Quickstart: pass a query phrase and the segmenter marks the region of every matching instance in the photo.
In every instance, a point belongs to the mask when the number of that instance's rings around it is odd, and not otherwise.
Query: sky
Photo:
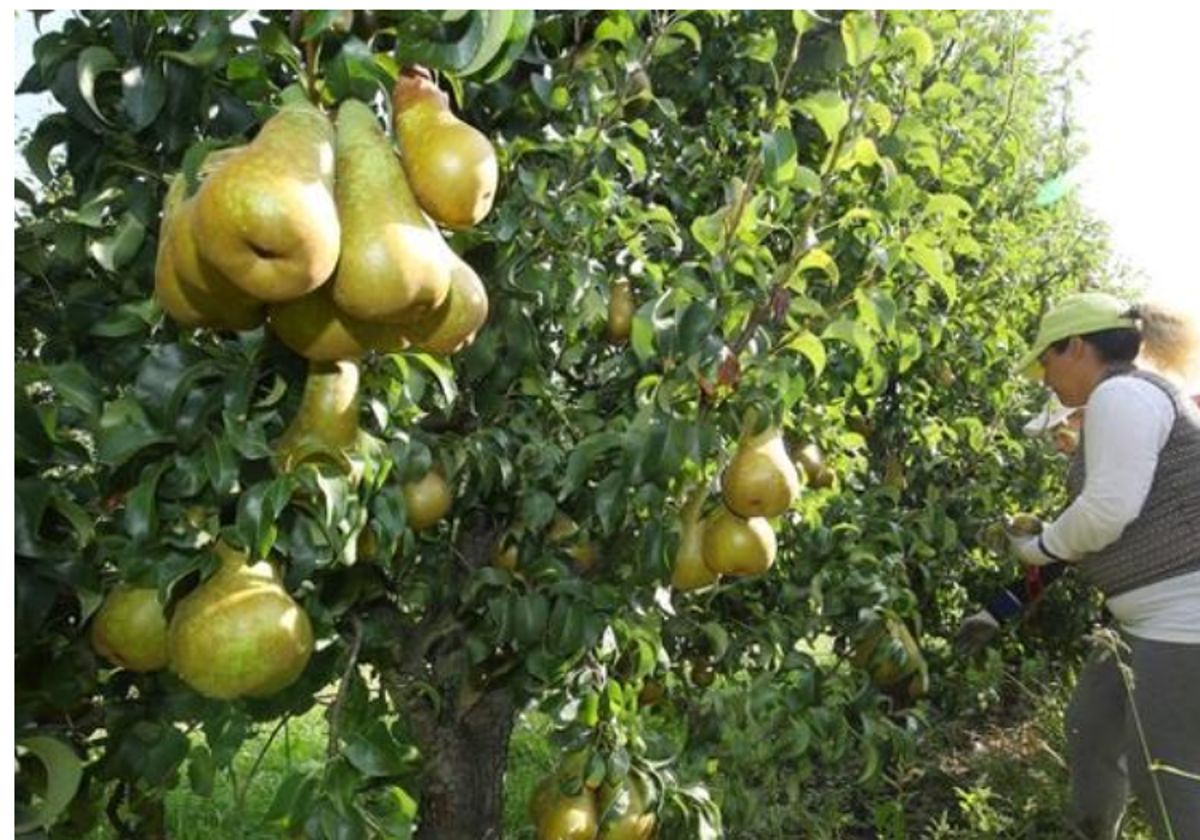
[[[1189,123],[1196,98],[1195,34],[1200,28],[1200,11],[1133,9],[1127,5],[1099,3],[1086,7],[1053,10],[1052,38],[1088,31],[1089,48],[1081,63],[1086,82],[1074,88],[1077,117],[1091,152],[1072,174],[1082,202],[1110,226],[1112,246],[1118,259],[1145,277],[1148,297],[1161,299],[1200,315],[1200,271],[1197,267],[1200,214],[1192,204],[1200,195],[1200,169],[1193,152],[1197,139]],[[34,34],[31,15],[21,14],[16,17],[15,86],[29,65]],[[16,98],[16,129],[36,123],[40,102],[32,96]]]

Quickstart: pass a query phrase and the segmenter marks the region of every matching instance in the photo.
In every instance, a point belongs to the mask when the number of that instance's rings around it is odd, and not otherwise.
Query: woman
[[[1089,840],[1116,839],[1131,788],[1141,803],[1160,840],[1200,840],[1200,409],[1166,377],[1135,365],[1140,356],[1161,371],[1187,373],[1200,353],[1200,338],[1185,317],[1148,305],[1132,308],[1107,293],[1082,293],[1064,299],[1044,314],[1033,345],[1018,366],[1025,375],[1042,380],[1067,407],[1085,407],[1081,458],[1076,458],[1068,480],[1071,504],[1038,535],[1009,535],[1015,553],[1031,567],[1064,562],[1101,590],[1122,634],[1123,647],[1096,651],[1080,675],[1066,720],[1071,776],[1071,823],[1078,835]]]

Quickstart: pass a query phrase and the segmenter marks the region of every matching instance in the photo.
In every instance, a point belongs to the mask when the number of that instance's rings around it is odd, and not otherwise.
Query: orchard
[[[1004,657],[970,663],[948,641],[965,609],[1015,569],[986,537],[999,518],[1054,500],[1061,466],[1019,431],[1037,401],[1010,369],[1046,300],[1105,275],[1105,234],[1060,187],[1082,149],[1072,132],[1070,59],[1049,63],[1039,15],[1013,12],[84,11],[42,28],[17,94],[48,92],[56,105],[23,141],[28,175],[16,184],[15,508],[17,835],[168,837],[168,796],[182,787],[204,798],[259,735],[274,739],[316,708],[326,727],[321,762],[297,764],[279,781],[268,810],[209,836],[600,840],[799,836],[799,802],[835,784],[883,799],[929,730],[1002,688]],[[505,824],[513,730],[540,714],[552,762],[519,804],[520,825]],[[1089,605],[1076,599],[1043,632],[1064,646],[1081,628]]]

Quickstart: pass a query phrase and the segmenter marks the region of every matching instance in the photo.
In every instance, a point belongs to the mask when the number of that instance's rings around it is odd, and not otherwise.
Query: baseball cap
[[[1112,329],[1136,327],[1136,320],[1129,314],[1131,306],[1119,298],[1103,292],[1085,292],[1066,297],[1051,307],[1042,318],[1035,338],[1030,348],[1017,364],[1017,372],[1031,379],[1041,379],[1043,372],[1039,358],[1049,346],[1063,339]]]

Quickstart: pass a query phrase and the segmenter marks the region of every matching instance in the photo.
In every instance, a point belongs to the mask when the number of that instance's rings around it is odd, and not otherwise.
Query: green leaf
[[[49,829],[67,809],[79,788],[83,773],[83,763],[70,746],[54,738],[42,736],[36,736],[18,741],[17,747],[28,752],[43,765],[45,773],[45,787],[40,806],[16,822],[15,833],[19,835],[39,829]]]
[[[836,91],[826,90],[802,100],[798,104],[799,110],[817,121],[828,141],[833,142],[849,121],[849,105]]]
[[[122,75],[123,98],[122,102],[123,108],[130,121],[133,131],[138,132],[153,124],[166,103],[166,81],[161,69],[153,65],[136,65],[126,70]]]
[[[198,796],[205,797],[212,797],[216,772],[216,764],[210,751],[206,746],[198,745],[192,749],[188,759],[188,779],[192,792]]]
[[[554,497],[541,490],[533,490],[522,497],[520,518],[526,529],[531,532],[538,532],[549,524],[557,508]]]
[[[826,340],[836,340],[844,342],[856,348],[864,361],[870,360],[873,356],[876,344],[874,338],[865,325],[855,320],[842,318],[829,325],[823,332],[821,337]]]
[[[513,26],[516,12],[508,10],[477,11],[484,19],[482,35],[474,56],[458,70],[459,75],[466,77],[474,74],[485,68],[502,50]]]
[[[107,119],[98,106],[95,97],[96,81],[101,74],[118,69],[119,64],[115,56],[105,47],[93,46],[84,49],[79,55],[77,61],[77,81],[80,94],[91,110],[101,121],[107,123]]]
[[[843,17],[841,28],[842,36],[849,64],[853,67],[859,67],[873,56],[880,37],[879,27],[870,13],[852,12]]]
[[[111,466],[118,466],[145,448],[169,440],[149,422],[141,405],[129,396],[105,404],[96,433],[97,456],[100,461]]]
[[[798,166],[793,181],[796,188],[815,196],[819,196],[823,190],[823,184],[821,176],[815,171],[808,167],[804,166]]]
[[[813,15],[804,10],[792,10],[792,22],[797,34],[802,35],[806,34],[815,24],[816,20]]]
[[[125,532],[136,542],[151,538],[157,530],[157,512],[156,503],[158,482],[168,466],[165,461],[147,472],[140,482],[126,498],[124,516]]]
[[[723,248],[725,236],[725,222],[728,211],[723,208],[713,214],[695,218],[690,227],[691,234],[710,256],[716,256]]]
[[[696,26],[689,21],[685,20],[680,20],[671,24],[664,33],[667,36],[678,36],[686,39],[692,44],[697,53],[702,52],[702,41],[700,33]]]
[[[794,274],[789,280],[789,285],[798,291],[803,289],[803,283],[798,288],[793,284],[808,271],[817,270],[823,272],[829,280],[831,285],[836,286],[840,277],[839,269],[835,260],[824,250],[820,248],[814,248],[807,252],[798,263]]]
[[[43,184],[49,184],[55,176],[50,168],[50,155],[53,150],[67,141],[69,136],[69,119],[65,114],[57,113],[46,118],[39,124],[24,151],[25,158],[31,170]]]
[[[909,26],[902,30],[893,40],[896,47],[900,52],[912,52],[915,65],[918,70],[922,70],[929,65],[933,58],[934,52],[934,46],[932,40],[924,29]]]
[[[230,31],[225,26],[212,26],[188,51],[165,51],[159,55],[165,59],[198,69],[207,69],[212,67],[220,61],[224,55],[230,38]]]
[[[947,255],[936,245],[932,236],[927,232],[919,232],[909,237],[905,243],[905,254],[924,271],[942,290],[951,304],[957,300],[957,282],[954,276],[946,270]]]
[[[810,332],[806,332],[789,342],[788,349],[796,351],[804,355],[812,364],[814,371],[814,376],[819,377],[824,371],[826,364],[826,354],[824,345],[820,338]]]
[[[536,22],[536,13],[529,9],[514,10],[514,17],[505,47],[488,68],[483,81],[487,83],[492,83],[504,77],[524,53]]]
[[[793,132],[787,127],[762,136],[762,142],[765,174],[769,182],[777,185],[790,183],[797,176],[797,148]]]
[[[353,766],[363,775],[369,777],[391,777],[401,775],[412,763],[406,760],[406,753],[394,739],[383,722],[378,720],[363,728],[355,728],[346,740],[342,752]]]
[[[607,17],[598,26],[593,37],[593,42],[597,44],[611,41],[628,48],[631,42],[637,40],[637,31],[627,12],[619,11],[609,12]]]
[[[132,212],[126,212],[122,216],[115,230],[110,236],[92,241],[89,247],[89,253],[105,270],[115,273],[132,261],[142,246],[145,236],[145,228]]]
[[[96,415],[101,409],[101,384],[80,362],[66,362],[46,368],[48,380],[58,396],[63,402],[77,409],[85,415]]]
[[[768,29],[764,32],[754,32],[749,35],[746,54],[748,58],[759,63],[770,64],[778,53],[778,42],[776,32],[772,29]]]

